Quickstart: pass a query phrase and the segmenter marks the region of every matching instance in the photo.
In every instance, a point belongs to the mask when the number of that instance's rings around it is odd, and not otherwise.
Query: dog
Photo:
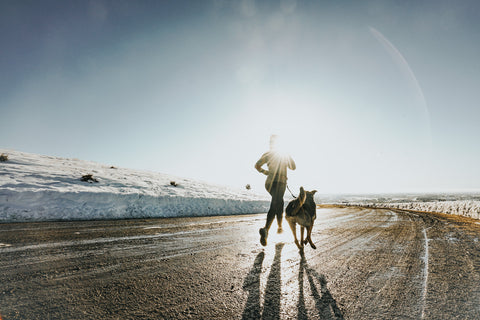
[[[314,195],[317,191],[316,190],[310,191],[305,191],[303,187],[300,187],[300,193],[298,197],[288,203],[285,212],[286,219],[294,235],[295,243],[300,250],[303,250],[305,244],[308,242],[313,249],[317,249],[312,241],[311,234],[316,216],[316,205],[314,199]],[[299,224],[301,231],[300,243],[298,240],[296,233],[296,224]],[[307,231],[307,235],[304,241],[303,237],[305,228]]]

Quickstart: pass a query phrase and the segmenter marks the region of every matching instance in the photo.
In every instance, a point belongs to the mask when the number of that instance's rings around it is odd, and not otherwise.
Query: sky
[[[101,162],[105,164],[164,173],[240,188],[250,183],[253,191],[264,193],[264,176],[254,169],[254,164],[268,148],[270,134],[278,134],[298,168],[289,172],[289,186],[295,194],[300,186],[323,193],[447,192],[480,190],[480,125],[480,41],[479,2],[475,1],[303,1],[299,0],[245,1],[49,1],[0,1],[0,148]]]

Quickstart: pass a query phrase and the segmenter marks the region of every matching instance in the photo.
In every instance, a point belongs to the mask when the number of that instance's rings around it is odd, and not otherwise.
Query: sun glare
[[[299,251],[297,247],[294,242],[294,238],[291,230],[288,225],[287,225],[280,234],[277,231],[276,226],[272,226],[269,233],[268,240],[268,246],[264,247],[264,251],[268,257],[273,258],[276,252],[278,245],[284,245],[281,254],[281,260],[282,264],[291,263],[288,261],[297,261],[299,258]],[[297,237],[300,237],[300,231],[297,225]]]
[[[271,229],[272,233],[269,233],[269,241],[272,243],[288,243],[292,242],[293,244],[293,237],[292,232],[291,232],[289,227],[285,228],[282,233],[277,233],[277,231]]]
[[[277,137],[275,141],[274,149],[278,155],[282,157],[286,157],[291,156],[295,149],[296,145],[293,141],[288,135],[283,134],[281,135],[276,135]]]

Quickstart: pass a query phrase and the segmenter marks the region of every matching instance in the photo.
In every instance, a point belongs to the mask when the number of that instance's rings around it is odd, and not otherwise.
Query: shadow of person
[[[304,292],[303,284],[304,272],[306,272],[312,296],[313,296],[318,314],[321,319],[344,319],[342,312],[338,307],[336,301],[331,294],[327,287],[327,282],[325,276],[319,274],[313,269],[309,267],[303,252],[300,252],[301,257],[298,280],[299,282],[299,300],[297,306],[298,311],[297,314],[298,319],[308,319],[307,311],[305,307]]]
[[[243,284],[243,289],[248,291],[248,296],[245,308],[242,317],[243,320],[252,319],[259,319],[261,314],[260,297],[260,276],[263,262],[265,254],[262,250],[256,257],[252,268],[246,277]]]
[[[261,312],[260,295],[261,286],[260,285],[260,279],[264,257],[265,256],[264,252],[260,252],[256,257],[252,268],[246,277],[243,284],[243,289],[248,291],[248,298],[242,315],[242,319],[280,319],[281,293],[281,252],[285,243],[277,243],[275,247],[275,255],[267,280],[264,297],[263,312]]]
[[[305,306],[304,288],[303,284],[305,266],[306,266],[306,260],[303,252],[300,252],[301,258],[301,260],[299,266],[298,282],[299,284],[299,293],[297,305],[297,319],[301,320],[308,319],[308,313]]]
[[[262,319],[280,319],[281,285],[281,252],[285,243],[277,243],[275,247],[275,254],[273,262],[267,280],[265,292],[263,313],[262,314]]]

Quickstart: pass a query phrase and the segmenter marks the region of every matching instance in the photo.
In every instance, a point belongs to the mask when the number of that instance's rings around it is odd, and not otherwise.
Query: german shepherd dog
[[[311,239],[311,234],[316,216],[316,205],[314,199],[314,195],[317,191],[316,190],[310,191],[305,191],[303,187],[300,187],[300,194],[297,198],[289,202],[286,208],[286,218],[294,235],[295,243],[300,250],[303,250],[304,245],[308,242],[313,249],[317,249]],[[296,231],[296,226],[297,222],[300,226],[301,232],[300,244],[297,238]],[[307,235],[304,241],[304,230],[307,229]]]

